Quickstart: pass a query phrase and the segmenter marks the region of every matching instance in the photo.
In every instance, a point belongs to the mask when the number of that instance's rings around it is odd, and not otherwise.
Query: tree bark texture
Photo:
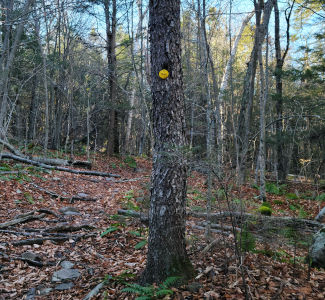
[[[186,253],[185,238],[186,205],[185,204],[187,169],[184,157],[185,135],[184,102],[181,61],[180,18],[180,0],[173,0],[158,1],[150,0],[149,32],[150,36],[151,62],[151,85],[153,104],[152,118],[153,122],[153,129],[155,140],[153,162],[151,199],[149,215],[149,231],[147,265],[142,277],[142,283],[160,282],[170,275],[176,275],[187,278],[193,275],[193,268]],[[170,75],[165,79],[161,79],[158,74],[161,69],[167,69]]]

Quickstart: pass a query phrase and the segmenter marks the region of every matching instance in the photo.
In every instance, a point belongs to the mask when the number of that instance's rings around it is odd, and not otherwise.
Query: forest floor
[[[136,218],[117,215],[118,209],[144,210],[148,207],[151,160],[136,157],[136,170],[132,161],[98,155],[93,158],[93,170],[119,174],[121,178],[87,176],[55,171],[45,171],[39,168],[8,161],[0,161],[0,192],[0,299],[83,299],[97,285],[105,279],[105,285],[93,299],[134,299],[135,295],[125,293],[121,290],[134,282],[146,265],[146,236],[149,230]],[[248,232],[257,223],[251,222],[242,231],[243,244],[233,232],[213,233],[210,241],[205,238],[204,231],[195,226],[205,220],[188,217],[186,233],[188,252],[197,274],[196,278],[185,285],[171,288],[173,294],[163,299],[245,299],[245,292],[252,299],[325,299],[325,271],[309,267],[306,261],[312,233],[281,225],[277,228],[263,228],[256,237]],[[267,196],[273,212],[272,216],[288,216],[313,220],[324,203],[313,199],[322,199],[323,192],[310,183],[292,183],[279,187],[269,182]],[[259,190],[250,185],[236,187],[230,180],[222,187],[214,182],[212,204],[213,212],[224,211],[230,207],[257,215],[260,204],[258,197]],[[188,211],[203,212],[206,206],[206,179],[204,175],[192,171],[188,181]],[[59,271],[68,267],[73,278],[68,282],[60,284]],[[203,250],[212,240],[216,241],[209,251]]]

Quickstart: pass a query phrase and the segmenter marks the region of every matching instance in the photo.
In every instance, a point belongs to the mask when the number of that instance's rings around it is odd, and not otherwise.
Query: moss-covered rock
[[[258,212],[263,215],[270,216],[272,215],[272,210],[269,204],[270,203],[265,202],[258,208]]]

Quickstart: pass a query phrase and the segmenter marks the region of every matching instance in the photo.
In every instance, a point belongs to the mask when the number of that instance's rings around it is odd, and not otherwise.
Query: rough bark
[[[151,201],[149,215],[149,230],[147,264],[141,281],[145,283],[160,282],[169,276],[176,275],[186,278],[193,276],[193,268],[186,252],[185,237],[185,223],[186,211],[185,207],[187,167],[182,153],[185,142],[184,101],[181,62],[180,17],[180,0],[154,1],[150,0],[149,9],[149,25],[151,60],[151,85],[153,104],[153,130],[155,139],[153,161]],[[167,69],[170,76],[163,80],[157,75],[161,69]]]

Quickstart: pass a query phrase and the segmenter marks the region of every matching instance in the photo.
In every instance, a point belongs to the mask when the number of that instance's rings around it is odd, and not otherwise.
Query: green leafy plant
[[[158,286],[142,286],[138,284],[128,284],[128,287],[125,288],[121,291],[133,294],[137,294],[139,297],[136,298],[136,300],[146,300],[159,299],[168,295],[172,295],[174,293],[170,288],[178,283],[180,279],[180,277],[168,277],[163,283]]]
[[[120,223],[117,223],[113,224],[105,230],[102,232],[100,236],[103,237],[108,234],[118,230],[120,230],[120,226],[123,224]]]
[[[286,198],[293,200],[299,199],[298,198],[298,196],[294,193],[288,193],[284,196],[286,196]]]
[[[265,188],[266,188],[266,192],[277,195],[283,195],[285,193],[285,189],[286,185],[284,184],[279,186],[273,183],[271,183],[267,182]]]
[[[323,193],[319,195],[316,197],[317,202],[318,201],[325,201],[325,193]]]
[[[134,247],[135,250],[138,250],[142,248],[147,244],[147,240],[145,240],[147,239],[143,240],[136,244]]]
[[[121,274],[116,276],[108,275],[105,276],[104,280],[106,283],[110,281],[114,281],[121,284],[125,284],[126,280],[128,279],[132,279],[136,277],[136,275],[130,270],[126,270],[121,273]]]
[[[124,163],[129,167],[135,169],[137,168],[137,164],[135,159],[133,157],[129,156],[128,156],[124,159]]]
[[[25,199],[31,204],[35,204],[35,202],[32,195],[30,193],[26,192],[24,194]]]
[[[248,230],[247,225],[246,225],[241,232],[242,233],[237,234],[237,240],[240,246],[240,248],[243,252],[247,252],[252,251],[255,249],[256,245],[256,243],[254,235]]]
[[[275,200],[274,199],[273,204],[277,205],[281,205],[285,203],[281,200]]]

